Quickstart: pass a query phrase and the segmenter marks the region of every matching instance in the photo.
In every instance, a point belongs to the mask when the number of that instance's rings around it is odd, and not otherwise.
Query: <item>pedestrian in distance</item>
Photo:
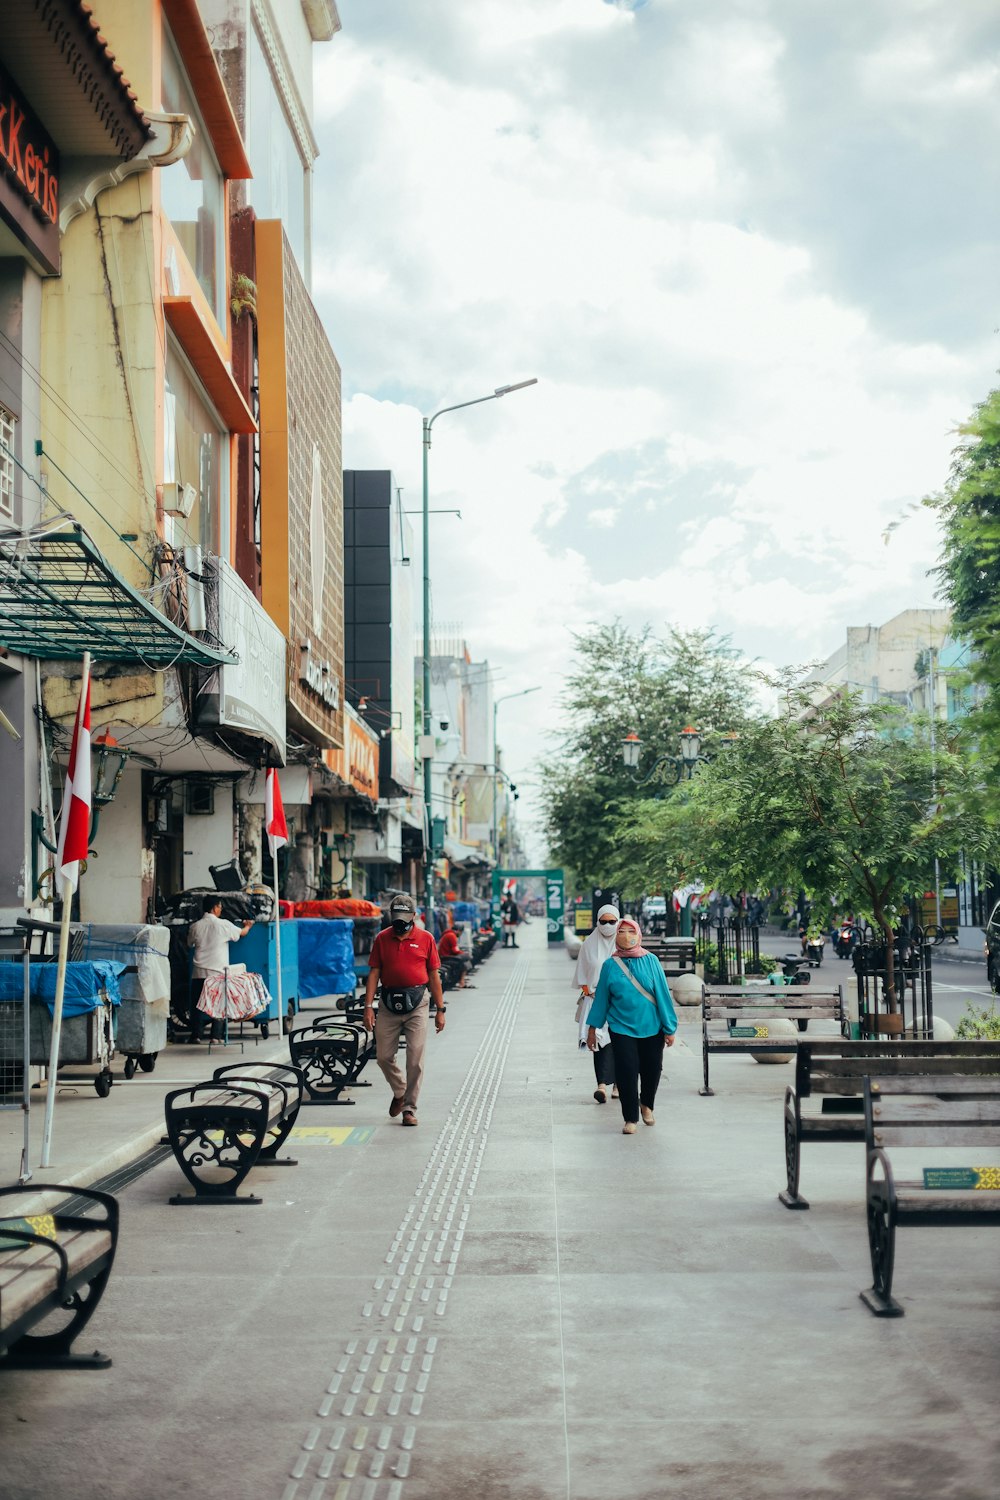
[[[589,1026],[588,1017],[604,963],[615,952],[615,939],[621,915],[615,906],[607,904],[600,907],[594,929],[584,940],[577,958],[572,982],[580,991],[576,1014],[581,1048],[587,1045]],[[608,1088],[614,1089],[615,1080],[614,1061],[609,1032],[605,1025],[596,1032],[598,1046],[593,1053],[596,1084],[593,1098],[600,1104],[607,1103]]]
[[[634,1134],[640,1115],[645,1126],[655,1125],[654,1104],[662,1070],[663,1048],[673,1045],[678,1022],[672,1000],[659,960],[642,948],[640,924],[631,918],[623,918],[617,926],[615,951],[602,965],[594,1000],[589,1012],[587,1046],[596,1052],[600,1027],[608,1026],[623,1118],[623,1134]]]
[[[512,895],[507,894],[501,903],[501,912],[503,936],[503,947],[511,946],[515,948],[519,946],[516,940],[518,923],[520,919],[519,908]]]
[[[203,898],[203,916],[191,926],[188,933],[188,946],[194,949],[189,1011],[190,1043],[200,1043],[204,1017],[197,1007],[207,979],[226,970],[230,961],[229,944],[245,936],[254,924],[250,919],[240,927],[222,917],[222,895],[211,893]],[[220,1041],[224,1035],[224,1022],[215,1018],[211,1023],[211,1038]]]
[[[416,926],[416,907],[412,896],[396,895],[389,906],[391,925],[376,936],[369,958],[363,1024],[367,1031],[375,1030],[376,1060],[392,1091],[389,1118],[402,1116],[401,1125],[414,1127],[418,1125],[417,1106],[423,1076],[425,1046],[430,1010],[427,989],[436,1007],[435,1027],[438,1034],[445,1029],[446,1015],[440,977],[440,958],[432,933]],[[406,1074],[402,1072],[395,1058],[401,1034],[406,1039]],[[380,990],[377,1020],[374,1009],[376,989]]]

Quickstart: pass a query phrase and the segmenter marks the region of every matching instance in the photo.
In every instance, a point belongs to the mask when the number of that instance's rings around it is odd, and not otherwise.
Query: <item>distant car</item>
[[[651,896],[644,899],[642,905],[642,917],[649,918],[659,916],[665,916],[667,909],[665,896]]]
[[[992,910],[985,929],[985,949],[987,965],[987,975],[994,993],[1000,993],[1000,901],[998,901]]]

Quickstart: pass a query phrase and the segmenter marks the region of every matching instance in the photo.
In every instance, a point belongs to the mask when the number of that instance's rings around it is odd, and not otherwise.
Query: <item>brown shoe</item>
[[[628,1135],[635,1133],[637,1127],[635,1122],[626,1122],[622,1128],[622,1133]]]
[[[389,1118],[396,1118],[402,1112],[404,1103],[403,1097],[394,1097],[389,1108]]]
[[[649,1108],[645,1106],[640,1106],[642,1120],[645,1126],[653,1126],[655,1123],[655,1117],[653,1111]]]
[[[413,1108],[409,1107],[403,1110],[401,1122],[403,1126],[417,1127],[418,1123],[417,1115]]]

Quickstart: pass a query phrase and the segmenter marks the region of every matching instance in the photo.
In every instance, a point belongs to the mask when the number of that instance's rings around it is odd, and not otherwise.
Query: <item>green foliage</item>
[[[1000,1014],[997,1010],[995,1001],[991,1001],[989,1011],[976,1005],[971,1001],[967,1001],[965,1014],[956,1026],[956,1037],[963,1040],[1000,1040]]]
[[[626,867],[620,854],[623,829],[649,809],[667,805],[652,800],[671,791],[664,779],[639,789],[623,768],[622,743],[627,733],[637,731],[643,744],[640,776],[663,754],[678,755],[680,729],[693,723],[703,735],[703,749],[710,754],[720,734],[740,727],[746,716],[746,672],[730,646],[709,631],[670,631],[665,639],[656,639],[648,628],[633,633],[618,621],[610,625],[596,625],[576,639],[576,665],[566,682],[560,706],[563,725],[555,750],[541,767],[546,833],[554,862],[572,868],[586,885],[611,883]],[[664,888],[672,875],[663,863],[650,862],[642,871],[632,870],[626,888],[637,891]]]
[[[949,481],[941,493],[928,497],[925,503],[938,511],[943,528],[943,554],[937,573],[953,612],[955,631],[969,639],[976,653],[970,664],[970,677],[981,686],[982,699],[970,718],[987,779],[994,785],[994,812],[1000,813],[1000,792],[996,776],[1000,769],[1000,390],[993,390],[960,429],[961,441],[955,451]]]
[[[699,873],[706,883],[731,891],[767,887],[804,888],[814,901],[837,901],[867,915],[887,933],[908,896],[928,882],[936,857],[946,870],[953,868],[961,850],[987,861],[997,853],[996,840],[983,816],[978,769],[960,737],[932,746],[927,726],[889,705],[864,705],[856,695],[841,696],[815,709],[794,673],[781,678],[782,710],[773,718],[747,724],[736,745],[690,783],[684,818],[673,821],[674,853],[689,873]],[[665,835],[668,823],[655,810],[649,820],[651,840]]]

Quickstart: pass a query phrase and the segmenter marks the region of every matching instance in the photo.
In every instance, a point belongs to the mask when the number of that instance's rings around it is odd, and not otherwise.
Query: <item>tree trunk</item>
[[[886,964],[885,993],[889,1014],[897,1014],[899,1010],[896,991],[894,937],[892,927],[879,902],[875,902],[873,912],[876,922],[882,931],[886,945]]]

